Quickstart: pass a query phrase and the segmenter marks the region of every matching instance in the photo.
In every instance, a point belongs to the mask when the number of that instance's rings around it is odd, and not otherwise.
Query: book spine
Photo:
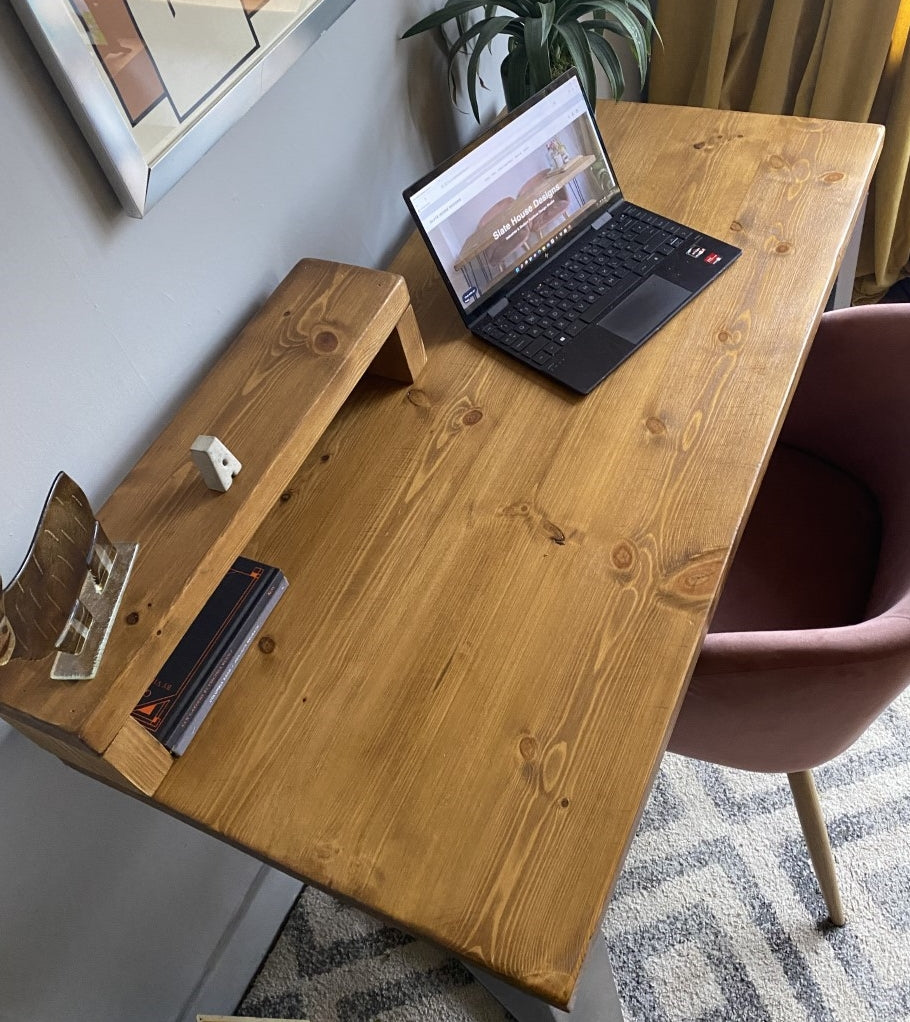
[[[193,701],[197,688],[227,651],[235,647],[243,632],[243,627],[260,595],[275,577],[277,569],[242,557],[237,558],[184,634],[142,698],[132,712],[133,716],[163,744],[189,704]]]
[[[281,573],[263,594],[259,606],[250,621],[237,648],[226,652],[204,683],[192,703],[183,714],[165,743],[166,747],[176,756],[182,755],[203,722],[217,698],[288,586],[288,580]]]
[[[161,724],[156,734],[157,739],[168,748],[179,722],[195,700],[200,689],[225,660],[229,658],[243,639],[264,595],[278,574],[278,569],[270,566],[256,565],[263,573],[258,579],[251,575],[247,577],[246,562],[240,557],[234,566],[243,565],[245,569],[234,576],[233,570],[225,577],[224,584],[246,578],[242,589],[229,597],[232,602],[222,610],[218,603],[218,589],[214,596],[215,606],[208,602],[191,626],[191,631],[204,630],[203,621],[209,622],[214,617],[218,621],[216,629],[192,669],[180,695]]]

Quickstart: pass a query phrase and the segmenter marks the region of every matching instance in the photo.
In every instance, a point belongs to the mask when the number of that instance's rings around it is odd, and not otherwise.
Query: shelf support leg
[[[372,374],[400,382],[413,383],[426,363],[427,358],[419,328],[411,305],[409,303],[393,331],[380,349],[370,366],[368,371]]]

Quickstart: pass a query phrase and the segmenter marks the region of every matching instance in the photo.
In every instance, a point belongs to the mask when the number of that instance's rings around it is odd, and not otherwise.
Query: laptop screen
[[[517,112],[407,191],[404,195],[440,267],[463,311],[493,295],[507,280],[544,256],[581,220],[590,221],[591,215],[617,198],[620,191],[578,79],[574,73],[550,87]]]

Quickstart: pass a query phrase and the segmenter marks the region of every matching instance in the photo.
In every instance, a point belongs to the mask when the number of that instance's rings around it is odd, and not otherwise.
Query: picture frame
[[[67,0],[11,0],[14,7],[128,215],[141,218],[355,1],[349,0]]]

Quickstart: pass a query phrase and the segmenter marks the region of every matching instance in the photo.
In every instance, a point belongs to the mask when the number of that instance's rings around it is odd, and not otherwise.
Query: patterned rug
[[[607,914],[605,933],[627,1022],[910,1022],[910,696],[907,692],[846,755],[816,772],[848,915],[848,925],[840,930],[824,925],[825,910],[811,870],[785,778],[736,772],[671,756],[666,758]],[[238,1009],[238,1014],[309,1019],[313,1022],[424,1022],[502,1022],[506,1014],[460,964],[434,948],[379,923],[307,887]]]

